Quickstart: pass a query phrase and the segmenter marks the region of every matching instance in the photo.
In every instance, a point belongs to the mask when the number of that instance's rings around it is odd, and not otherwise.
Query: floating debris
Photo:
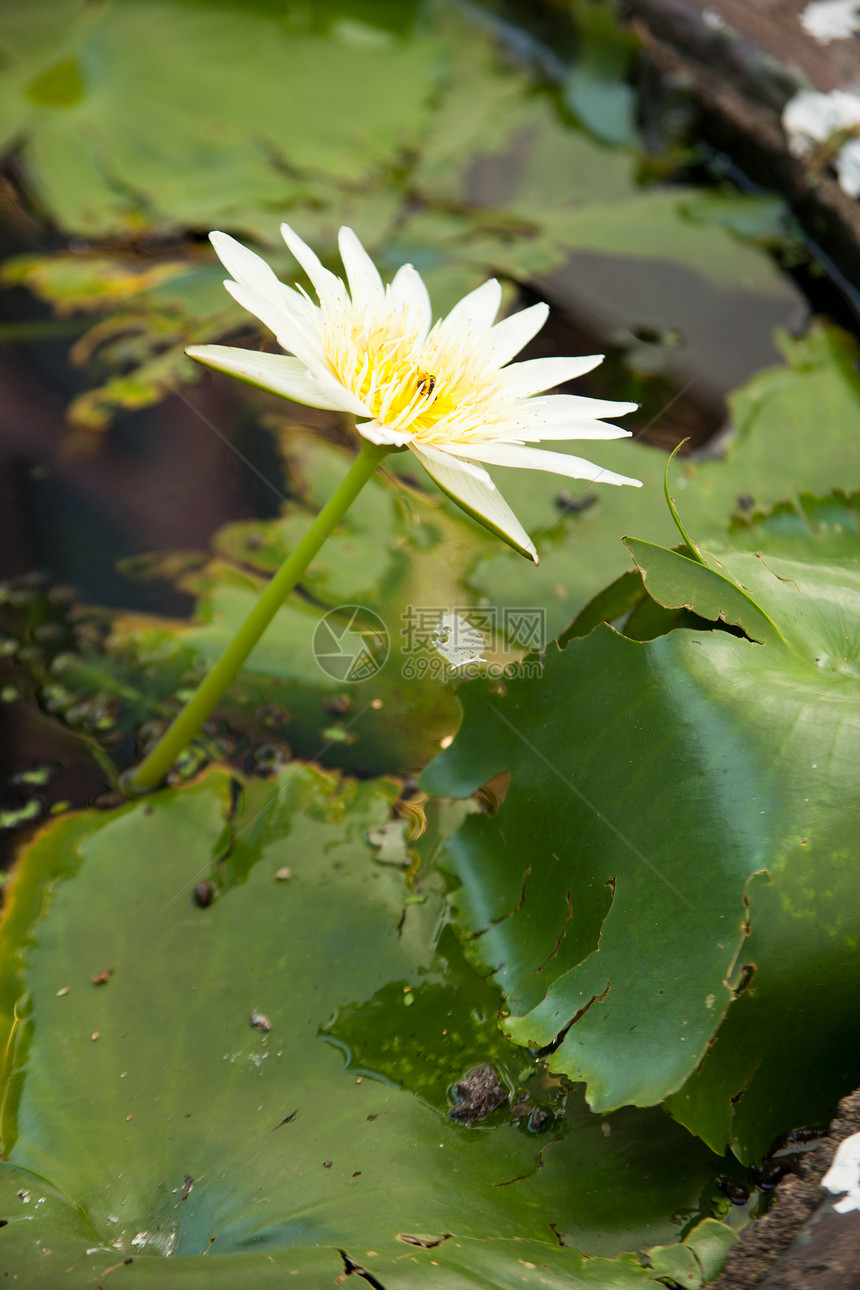
[[[212,904],[215,894],[215,889],[213,884],[207,880],[196,884],[194,891],[194,901],[200,908],[206,908]]]
[[[449,1118],[463,1122],[470,1126],[477,1119],[483,1119],[508,1101],[508,1096],[492,1066],[487,1064],[472,1069],[454,1088],[455,1105],[449,1110]]]

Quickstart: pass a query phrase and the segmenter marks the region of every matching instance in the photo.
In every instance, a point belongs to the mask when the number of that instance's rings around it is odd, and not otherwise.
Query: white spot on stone
[[[834,90],[827,94],[803,90],[794,95],[783,111],[782,124],[788,138],[790,151],[797,156],[802,156],[810,151],[817,145],[826,143],[837,133],[860,126],[860,97],[843,90]]]
[[[790,151],[794,156],[803,157],[831,142],[841,143],[833,162],[840,188],[852,197],[860,196],[860,137],[847,137],[852,134],[860,136],[860,97],[843,90],[834,90],[827,94],[810,91],[801,91],[790,100],[783,111],[782,122]]]
[[[830,1168],[821,1181],[821,1186],[835,1194],[844,1193],[843,1198],[834,1204],[834,1209],[841,1214],[860,1209],[860,1133],[855,1133],[843,1141],[839,1146]]]
[[[857,0],[813,0],[800,15],[800,22],[807,34],[811,36],[822,46],[836,40],[848,39],[860,30],[860,5]]]

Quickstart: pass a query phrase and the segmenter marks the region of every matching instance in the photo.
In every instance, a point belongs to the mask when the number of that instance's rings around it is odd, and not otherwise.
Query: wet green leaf
[[[727,1224],[708,1218],[697,1225],[685,1238],[684,1245],[693,1250],[701,1265],[705,1281],[710,1281],[716,1278],[722,1269],[727,1254],[735,1239],[735,1234]]]
[[[860,567],[853,561],[792,560],[716,548],[706,554],[708,567],[632,542],[651,593],[670,609],[685,605],[741,623],[765,645],[722,631],[675,630],[642,644],[601,628],[548,654],[542,679],[507,680],[503,694],[478,681],[460,690],[465,716],[457,739],[423,774],[427,791],[463,795],[502,771],[511,772],[511,784],[496,816],[470,818],[447,846],[448,862],[461,885],[454,898],[467,952],[482,971],[492,971],[512,1011],[505,1030],[524,1045],[556,1045],[552,1066],[586,1082],[595,1109],[668,1100],[671,1112],[718,1150],[727,1142],[745,1162],[761,1156],[777,1133],[820,1118],[858,1081],[860,1034],[849,1003],[860,975],[858,903],[851,897],[853,840],[860,825],[853,782],[860,726]]]
[[[802,340],[780,339],[788,363],[761,372],[730,397],[735,433],[722,458],[694,461],[683,457],[672,472],[672,490],[682,514],[694,517],[697,540],[724,542],[728,524],[744,526],[743,516],[785,502],[793,509],[805,493],[821,495],[860,474],[860,379],[854,365],[857,357],[855,341],[836,329],[821,327]],[[542,557],[539,569],[525,568],[507,553],[490,547],[474,568],[469,580],[502,604],[546,606],[549,635],[557,634],[585,603],[628,568],[619,534],[635,533],[638,538],[671,547],[678,539],[663,498],[664,453],[633,442],[587,444],[590,460],[645,481],[640,491],[587,485],[573,491],[576,499],[595,498],[587,508],[563,513],[557,504],[558,480],[531,472],[498,470],[495,478],[536,541]]]
[[[417,879],[427,900],[416,905],[399,871],[375,863],[365,835],[390,817],[392,785],[343,783],[312,767],[292,767],[275,781],[233,785],[221,771],[113,812],[73,815],[46,828],[22,858],[7,903],[0,943],[6,1090],[2,1105],[4,1270],[18,1278],[103,1280],[116,1265],[131,1284],[197,1286],[325,1284],[357,1266],[388,1287],[656,1287],[639,1258],[617,1250],[672,1240],[713,1190],[713,1156],[660,1112],[627,1111],[602,1120],[540,1072],[518,1091],[519,1052],[497,1032],[497,994],[466,966],[452,937],[436,938],[444,900],[426,851]],[[447,1084],[488,1059],[526,1106],[504,1108],[468,1127],[449,1118]],[[197,902],[190,893],[207,878],[215,898]],[[546,1108],[539,1133],[523,1117],[541,1104]],[[287,861],[291,880],[277,881]]]
[[[779,629],[749,594],[724,571],[718,560],[701,563],[683,553],[627,538],[626,543],[643,577],[644,585],[652,597],[666,609],[687,608],[704,619],[740,627],[749,638],[759,643],[784,643]]]

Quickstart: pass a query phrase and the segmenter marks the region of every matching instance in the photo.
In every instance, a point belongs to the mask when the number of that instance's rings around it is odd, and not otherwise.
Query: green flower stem
[[[131,792],[145,792],[159,785],[165,778],[178,757],[197,733],[234,680],[274,616],[390,448],[363,440],[361,449],[349,472],[294,550],[271,580],[237,634],[157,744],[126,781]]]

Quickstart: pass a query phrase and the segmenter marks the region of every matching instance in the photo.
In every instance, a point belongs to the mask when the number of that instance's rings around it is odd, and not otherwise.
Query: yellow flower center
[[[391,315],[369,322],[352,314],[323,329],[323,344],[333,373],[368,407],[376,421],[392,429],[412,432],[416,439],[429,444],[492,438],[492,426],[510,415],[511,401],[499,379],[499,372],[475,346],[445,344],[437,325],[423,341],[402,327],[402,321]]]

